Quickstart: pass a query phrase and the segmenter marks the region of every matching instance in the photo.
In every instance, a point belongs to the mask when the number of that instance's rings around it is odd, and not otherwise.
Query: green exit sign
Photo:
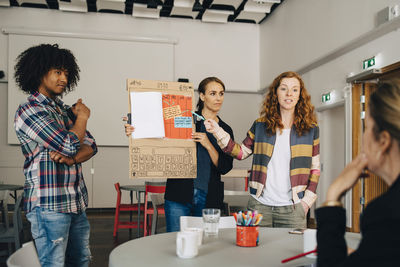
[[[322,103],[323,103],[327,102],[331,100],[331,93],[325,93],[327,94],[323,94],[322,97]]]
[[[363,69],[367,69],[375,65],[375,57],[373,57],[368,59],[367,59],[363,61]]]

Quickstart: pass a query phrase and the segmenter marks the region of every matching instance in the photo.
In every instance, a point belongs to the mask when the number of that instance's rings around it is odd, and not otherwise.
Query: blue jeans
[[[192,202],[182,203],[173,201],[165,200],[164,206],[166,219],[166,232],[173,232],[180,231],[180,216],[195,216],[202,217],[202,209],[205,208],[207,193],[203,191],[198,189],[194,189],[193,198]]]
[[[75,266],[73,267],[88,266],[91,256],[89,245],[90,226],[85,213],[78,214],[68,213],[59,213],[38,207],[36,207],[26,215],[31,224],[31,231],[37,250],[40,262],[42,267]]]

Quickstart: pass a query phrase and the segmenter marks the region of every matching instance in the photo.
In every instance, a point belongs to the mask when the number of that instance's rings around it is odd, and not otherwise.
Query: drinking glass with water
[[[220,210],[218,209],[203,209],[202,211],[204,226],[204,232],[206,236],[217,236],[218,234],[218,228],[220,217]]]

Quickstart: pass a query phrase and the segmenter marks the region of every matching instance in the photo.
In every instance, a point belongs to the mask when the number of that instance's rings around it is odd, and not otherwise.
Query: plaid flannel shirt
[[[57,98],[53,100],[37,92],[28,96],[28,102],[20,105],[16,112],[14,123],[17,136],[21,144],[21,148],[25,157],[24,172],[26,178],[24,187],[25,195],[25,209],[28,213],[35,207],[39,207],[62,213],[80,213],[84,211],[88,204],[88,192],[83,177],[81,164],[75,164],[71,166],[57,163],[51,160],[49,152],[55,151],[65,156],[72,157],[79,151],[80,145],[79,139],[74,133],[69,131],[73,126],[73,121],[68,117],[67,112],[68,106],[64,104],[61,100]],[[97,152],[97,147],[94,139],[88,131],[86,131],[83,143],[91,146],[94,152],[93,155]]]

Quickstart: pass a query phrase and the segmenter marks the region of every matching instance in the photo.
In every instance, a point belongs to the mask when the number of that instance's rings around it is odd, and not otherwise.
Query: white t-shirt
[[[285,206],[293,204],[290,180],[290,161],[291,157],[290,144],[290,133],[291,129],[283,129],[281,135],[280,130],[277,129],[275,146],[270,160],[267,167],[267,176],[266,183],[261,196],[257,200],[265,205],[274,206]]]

